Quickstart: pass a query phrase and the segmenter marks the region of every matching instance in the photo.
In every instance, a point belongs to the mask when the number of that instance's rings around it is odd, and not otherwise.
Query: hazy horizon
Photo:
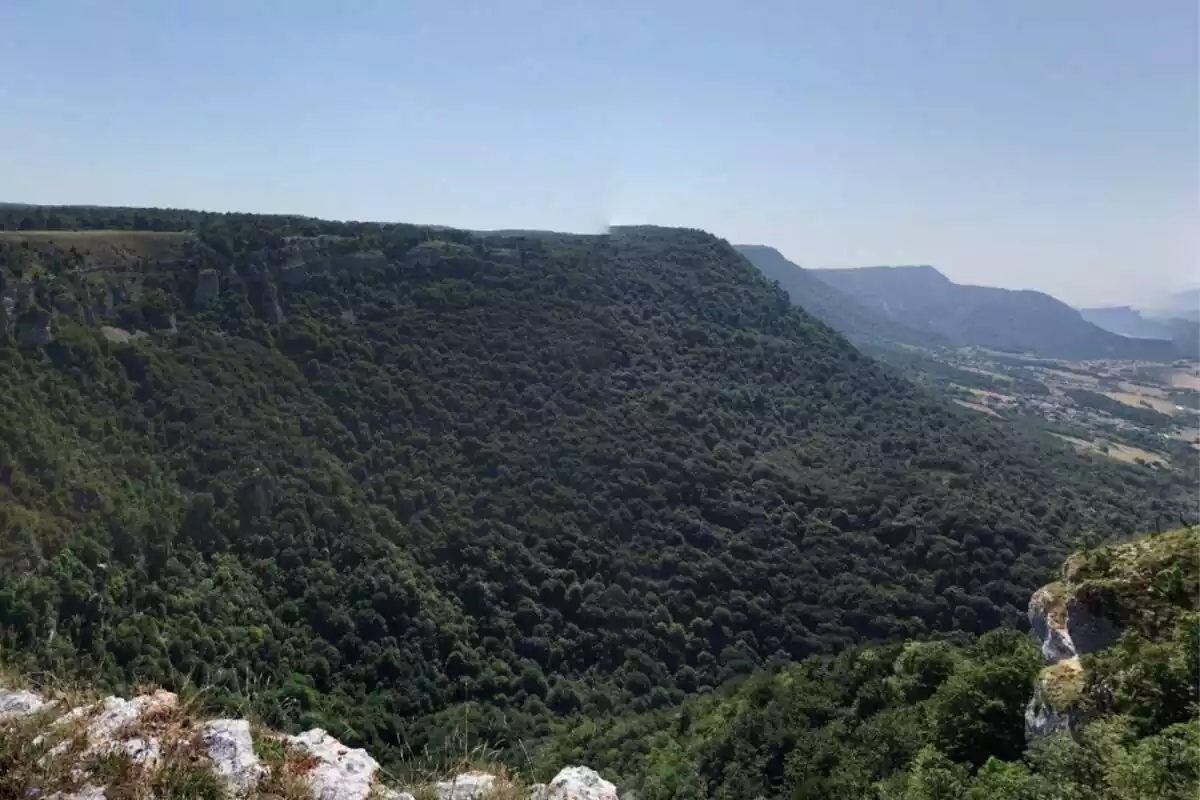
[[[608,224],[647,223],[703,228],[734,242],[769,244],[802,267],[930,264],[956,282],[1042,290],[1076,306],[1147,305],[1197,282],[1200,247],[1200,65],[1197,5],[1187,0],[1162,0],[1141,8],[1116,0],[886,3],[764,2],[745,9],[723,2],[577,3],[345,3],[98,4],[49,0],[9,8],[0,68],[28,78],[0,86],[9,124],[0,127],[0,199],[30,203],[184,207],[450,225],[461,228],[596,231]]]

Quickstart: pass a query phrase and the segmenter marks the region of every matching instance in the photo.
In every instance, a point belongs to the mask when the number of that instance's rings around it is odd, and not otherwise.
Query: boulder
[[[224,780],[228,793],[236,798],[250,795],[266,772],[255,752],[249,722],[243,719],[217,719],[206,722],[202,729],[202,741],[218,775]]]
[[[290,743],[316,760],[309,777],[313,800],[365,800],[372,791],[373,781],[379,765],[365,750],[347,747],[321,729],[313,729],[289,738]]]
[[[596,771],[584,766],[569,766],[562,769],[546,787],[542,796],[543,800],[619,800],[615,785],[601,777]]]
[[[448,781],[439,782],[433,785],[439,800],[474,800],[488,797],[497,787],[497,777],[488,773],[474,771],[461,774]]]
[[[36,693],[22,690],[13,691],[0,688],[0,721],[7,719],[30,715],[38,712],[52,704]]]
[[[99,714],[92,720],[87,729],[88,743],[102,743],[113,739],[131,728],[147,715],[171,712],[178,705],[178,698],[174,693],[158,690],[151,694],[143,695],[130,700],[117,697],[107,697],[102,701]]]
[[[46,800],[105,800],[106,796],[105,790],[101,787],[88,785],[78,791],[72,792],[57,792],[49,796]]]

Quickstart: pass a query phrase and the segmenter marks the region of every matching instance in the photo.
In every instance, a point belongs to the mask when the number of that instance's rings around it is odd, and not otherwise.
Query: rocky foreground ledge
[[[522,786],[503,775],[471,770],[442,781],[407,787],[388,787],[382,779],[378,762],[363,749],[347,747],[320,728],[292,736],[257,729],[244,719],[200,719],[173,693],[159,690],[129,699],[107,697],[92,703],[76,704],[35,691],[0,688],[0,795],[43,800],[96,800],[131,797],[176,800],[191,798],[276,798],[280,800],[477,800],[619,800],[615,786],[585,766],[564,767],[549,784]]]

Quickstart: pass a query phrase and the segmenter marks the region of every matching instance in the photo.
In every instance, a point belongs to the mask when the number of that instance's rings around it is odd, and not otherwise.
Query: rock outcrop
[[[202,741],[217,773],[222,779],[227,791],[232,797],[248,796],[265,776],[266,772],[255,751],[249,722],[241,719],[217,719],[206,722],[202,729]]]
[[[71,703],[26,689],[0,689],[0,742],[21,740],[36,756],[28,771],[27,786],[17,785],[23,796],[75,800],[101,800],[107,797],[148,796],[167,799],[150,791],[158,775],[182,767],[204,776],[231,798],[272,797],[271,781],[277,774],[298,780],[300,789],[315,800],[414,800],[414,795],[450,800],[474,800],[526,798],[530,800],[619,800],[614,786],[588,767],[570,766],[560,771],[549,783],[523,788],[509,778],[474,770],[432,784],[412,787],[413,793],[381,784],[379,763],[364,750],[348,747],[322,729],[313,729],[292,737],[259,730],[257,737],[274,742],[272,761],[256,752],[256,734],[244,719],[197,720],[175,694],[160,690],[127,699],[110,696],[94,702]],[[114,771],[112,758],[122,759],[128,766]],[[114,786],[104,777],[125,782]]]
[[[315,759],[315,764],[310,774],[309,779],[314,800],[365,800],[371,792],[380,765],[365,750],[347,747],[321,729],[313,729],[296,736],[290,737],[289,741],[309,757]]]
[[[1028,614],[1033,631],[1040,641],[1045,666],[1035,685],[1034,696],[1025,711],[1026,738],[1040,737],[1057,732],[1073,730],[1083,719],[1078,703],[1085,679],[1080,656],[1106,649],[1116,640],[1117,630],[1113,623],[1090,612],[1076,595],[1077,587],[1065,579],[1040,588],[1031,598]]]
[[[614,785],[589,768],[580,766],[569,766],[560,771],[549,784],[531,793],[531,800],[618,800],[618,794]]]
[[[1072,555],[1065,563],[1061,579],[1038,590],[1031,598],[1028,611],[1031,627],[1041,643],[1044,666],[1035,685],[1035,693],[1024,714],[1027,739],[1075,729],[1087,720],[1089,674],[1087,657],[1110,649],[1126,631],[1153,642],[1174,634],[1173,625],[1180,609],[1195,601],[1197,582],[1197,553],[1200,546],[1200,527],[1147,536]],[[1172,575],[1172,580],[1161,580],[1162,575]]]
[[[218,296],[220,287],[220,279],[216,269],[207,268],[198,270],[197,281],[193,301],[196,306],[201,307],[208,305]]]
[[[483,772],[473,771],[457,775],[446,781],[437,782],[434,787],[439,800],[476,800],[496,793],[499,788],[500,781],[494,775]]]

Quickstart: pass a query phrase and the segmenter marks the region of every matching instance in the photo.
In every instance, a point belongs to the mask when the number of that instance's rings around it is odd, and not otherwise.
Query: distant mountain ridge
[[[1171,342],[1161,339],[1131,339],[1096,326],[1068,304],[1042,292],[957,284],[931,266],[881,266],[856,268],[811,270],[809,274],[851,297],[867,309],[905,327],[942,337],[957,346],[971,345],[1065,359],[1121,358],[1126,359],[1170,360],[1180,355]]]
[[[1155,319],[1144,317],[1139,310],[1131,306],[1114,306],[1116,307],[1084,308],[1078,309],[1084,319],[1111,332],[1128,337],[1137,338],[1167,338],[1172,334],[1166,323]]]
[[[820,279],[815,273],[790,261],[775,248],[764,245],[735,245],[736,249],[767,278],[778,282],[788,294],[793,303],[858,343],[882,341],[923,346],[948,346],[950,342],[938,334],[908,327],[868,307],[847,293]]]
[[[1180,355],[1192,358],[1200,357],[1200,322],[1180,316],[1157,316],[1129,306],[1080,309],[1081,315],[1090,322],[1106,330],[1126,337],[1146,339],[1164,339],[1172,341]]]

